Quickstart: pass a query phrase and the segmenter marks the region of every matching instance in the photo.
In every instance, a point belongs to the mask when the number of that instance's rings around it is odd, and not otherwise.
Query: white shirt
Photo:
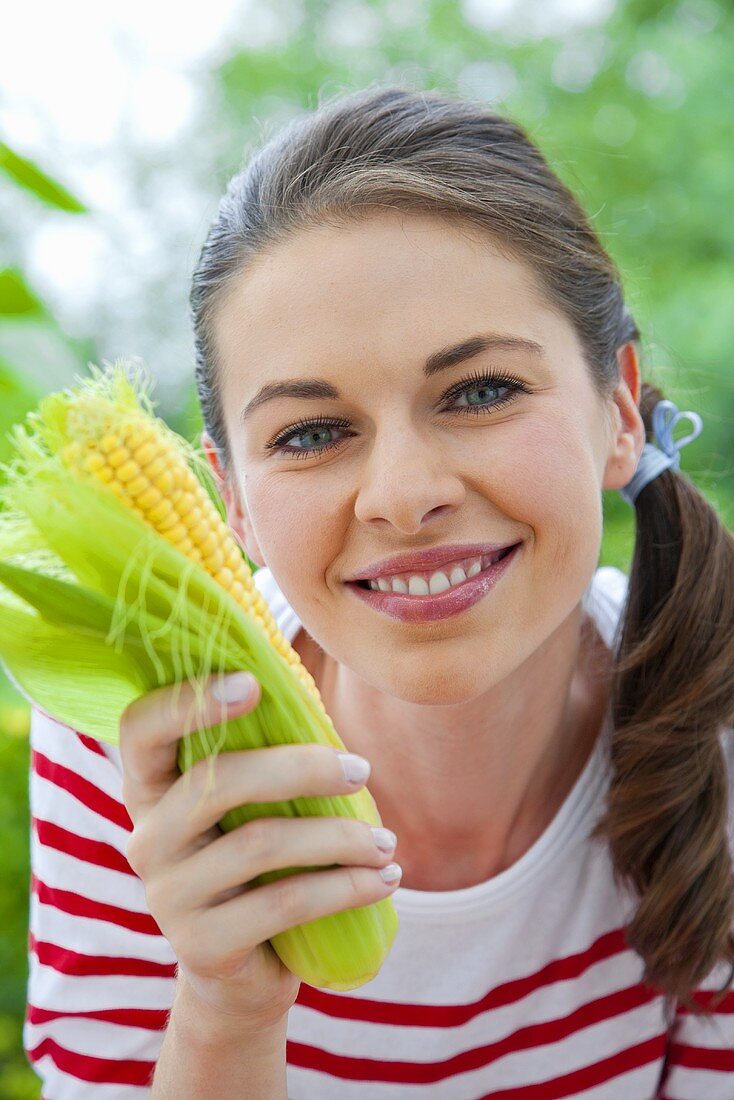
[[[391,895],[401,923],[393,947],[376,978],[356,990],[337,994],[303,984],[287,1021],[287,1079],[289,1100],[558,1100],[734,1100],[734,994],[730,993],[713,1017],[701,1021],[679,1007],[671,1021],[664,1019],[662,995],[642,983],[643,961],[625,941],[625,926],[634,910],[635,898],[615,885],[607,846],[588,837],[603,808],[610,772],[608,753],[612,720],[608,709],[601,733],[581,775],[546,830],[515,864],[475,887],[437,892],[399,888]],[[28,1006],[23,1038],[27,1056],[44,1083],[43,1100],[142,1100],[151,1094],[149,1086],[173,999],[177,958],[147,909],[143,885],[124,859],[131,823],[121,798],[122,772],[119,750],[68,728],[34,707],[31,724],[32,769],[30,778],[32,889],[30,902]],[[583,598],[608,648],[617,648],[616,632],[627,591],[627,576],[615,567],[600,567]],[[254,576],[284,635],[291,641],[302,625],[266,567]],[[723,985],[729,969],[721,962],[698,988],[697,1000]],[[721,734],[731,776],[734,772],[734,729]],[[730,841],[734,852],[734,793],[730,813]]]

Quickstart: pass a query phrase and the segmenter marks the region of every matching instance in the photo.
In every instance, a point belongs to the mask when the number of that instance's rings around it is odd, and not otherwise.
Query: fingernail
[[[390,830],[380,827],[371,827],[375,843],[378,848],[385,852],[391,852],[396,847],[397,839],[396,834]]]
[[[379,870],[380,877],[387,883],[394,883],[402,877],[402,869],[399,864],[392,862]]]
[[[244,672],[235,672],[224,677],[223,681],[214,681],[211,686],[211,693],[218,702],[227,703],[244,702],[252,696],[255,690],[256,680],[252,674]]]
[[[356,754],[339,752],[338,754],[341,762],[345,777],[348,781],[362,783],[368,778],[371,770],[371,765],[366,759]]]

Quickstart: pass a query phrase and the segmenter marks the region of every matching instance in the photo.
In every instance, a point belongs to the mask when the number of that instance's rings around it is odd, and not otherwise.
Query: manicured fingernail
[[[396,834],[390,830],[380,827],[371,827],[375,843],[378,848],[385,852],[391,852],[396,847],[397,839]]]
[[[243,702],[251,698],[254,693],[257,681],[252,674],[244,672],[235,672],[224,677],[223,681],[214,681],[211,686],[212,695],[219,703],[228,703]]]
[[[398,881],[402,876],[402,869],[399,864],[392,862],[379,870],[380,877],[387,883],[392,883]]]
[[[341,762],[345,777],[349,782],[360,783],[365,782],[371,772],[371,765],[366,759],[356,754],[340,752],[338,753]]]

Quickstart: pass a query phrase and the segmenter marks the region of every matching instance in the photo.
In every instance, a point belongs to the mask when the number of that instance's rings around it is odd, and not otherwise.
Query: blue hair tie
[[[635,472],[631,480],[619,491],[625,500],[633,506],[641,490],[667,468],[680,469],[680,449],[699,435],[703,427],[703,420],[695,411],[680,411],[673,401],[661,399],[654,408],[652,414],[652,426],[659,446],[646,442],[644,446]],[[673,438],[673,430],[678,421],[686,416],[694,423],[694,430],[688,435],[676,441]]]

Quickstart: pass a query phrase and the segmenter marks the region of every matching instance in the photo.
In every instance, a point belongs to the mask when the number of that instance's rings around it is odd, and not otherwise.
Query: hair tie
[[[636,470],[631,480],[619,491],[625,500],[633,506],[641,490],[667,468],[680,469],[680,449],[699,435],[703,427],[703,420],[695,411],[680,411],[673,401],[661,398],[654,408],[652,414],[652,426],[659,446],[646,442],[641,453]],[[694,430],[688,435],[676,441],[673,438],[673,430],[678,421],[686,416],[694,423]]]

